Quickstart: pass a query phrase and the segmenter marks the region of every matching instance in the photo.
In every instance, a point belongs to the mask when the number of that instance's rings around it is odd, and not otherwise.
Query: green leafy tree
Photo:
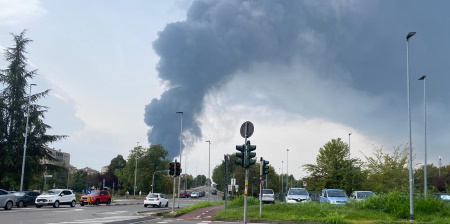
[[[402,150],[400,147],[395,148],[392,154],[387,153],[383,152],[382,148],[375,147],[374,150],[373,157],[365,156],[366,160],[366,169],[368,173],[367,181],[365,181],[364,188],[368,190],[372,190],[376,192],[386,192],[394,190],[401,191],[406,191],[409,189],[409,185],[408,178],[409,180],[408,162],[409,148],[405,146]]]
[[[50,90],[48,90],[28,96],[27,91],[30,85],[29,80],[34,78],[37,74],[37,70],[27,71],[26,45],[33,41],[25,37],[25,30],[18,35],[12,34],[14,39],[15,45],[5,51],[5,56],[6,60],[9,64],[6,69],[0,70],[0,82],[5,88],[0,91],[1,100],[0,143],[0,182],[0,187],[9,189],[10,185],[19,185],[21,177],[21,170],[23,154],[24,135],[26,127],[27,107],[29,110],[29,124],[27,148],[24,184],[24,189],[38,186],[42,174],[45,169],[50,171],[55,167],[41,164],[42,159],[54,160],[46,148],[48,144],[62,139],[66,137],[62,135],[50,135],[46,134],[47,129],[52,128],[43,122],[44,115],[48,108],[35,103],[40,99],[47,96]]]
[[[140,146],[135,147],[131,150],[127,160],[122,169],[117,170],[118,177],[120,178],[120,183],[124,191],[129,191],[130,194],[133,194],[135,174],[136,174],[136,192],[142,191],[143,192],[150,192],[152,183],[153,175],[155,173],[154,191],[165,193],[169,191],[170,187],[164,172],[160,172],[154,173],[157,171],[163,171],[168,170],[169,162],[167,158],[169,152],[161,146],[163,145],[153,145],[148,148]],[[118,162],[121,164],[122,160]]]
[[[308,164],[304,165],[304,169],[309,173],[309,177],[303,178],[308,181],[308,188],[314,190],[318,191],[324,188],[335,188],[344,189],[347,193],[357,189],[361,189],[362,181],[364,178],[364,174],[360,167],[363,164],[357,159],[349,159],[349,151],[348,144],[344,143],[340,138],[336,139],[333,139],[325,144],[322,148],[319,149],[319,154],[316,159],[316,164]]]

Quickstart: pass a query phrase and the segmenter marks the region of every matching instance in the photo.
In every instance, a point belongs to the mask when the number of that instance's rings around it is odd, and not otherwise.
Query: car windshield
[[[194,191],[192,192],[190,193],[192,194],[198,194],[198,192]]]
[[[338,190],[334,190],[332,191],[328,191],[328,197],[346,197],[345,193],[343,192],[345,191]]]
[[[362,199],[370,197],[376,195],[372,192],[358,192],[357,194],[357,198],[360,199]]]
[[[97,191],[93,191],[93,193],[92,191],[90,195],[95,196],[99,195],[101,193]]]
[[[307,191],[304,189],[291,189],[288,194],[291,195],[308,195]]]
[[[24,196],[25,194],[25,192],[17,192],[13,193],[15,196]]]
[[[60,193],[62,191],[56,190],[50,190],[45,192],[44,191],[43,195],[56,195]]]
[[[150,194],[146,197],[149,198],[158,198],[159,195],[157,194]]]
[[[269,189],[263,189],[262,192],[264,194],[274,194],[273,190]]]

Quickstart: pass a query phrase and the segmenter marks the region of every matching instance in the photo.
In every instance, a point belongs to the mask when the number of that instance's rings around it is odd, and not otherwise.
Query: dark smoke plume
[[[300,50],[307,47],[305,42],[301,41],[300,33],[308,24],[303,17],[311,13],[302,1],[260,0],[254,1],[232,0],[216,1],[198,0],[193,3],[188,11],[186,21],[168,24],[153,44],[154,51],[161,57],[157,67],[160,77],[170,89],[163,93],[160,99],[153,99],[151,103],[146,106],[145,115],[145,123],[152,128],[148,135],[148,139],[151,144],[162,144],[169,152],[169,159],[179,155],[180,115],[176,115],[176,111],[184,111],[183,130],[189,132],[197,141],[202,135],[197,118],[202,113],[204,96],[212,89],[217,88],[227,83],[237,71],[246,71],[254,62],[289,63]],[[323,29],[335,29],[329,24],[320,24]],[[309,23],[323,23],[323,17]]]

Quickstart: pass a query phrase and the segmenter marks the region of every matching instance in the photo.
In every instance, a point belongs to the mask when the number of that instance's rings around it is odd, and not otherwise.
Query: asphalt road
[[[61,205],[58,209],[51,206],[45,206],[41,208],[37,208],[34,206],[30,206],[23,208],[19,208],[15,207],[11,210],[7,211],[0,208],[0,223],[5,224],[13,223],[18,224],[70,224],[93,223],[113,223],[117,224],[121,223],[125,224],[130,223],[197,223],[176,219],[163,219],[159,216],[154,216],[158,213],[171,212],[173,200],[169,200],[169,208],[156,208],[150,207],[144,208],[142,199],[123,199],[117,201],[111,205],[89,206],[81,206],[78,204],[73,208],[67,205]],[[204,197],[198,198],[181,198],[180,208],[204,201],[208,201],[208,194]],[[211,195],[210,201],[221,200],[220,196]]]

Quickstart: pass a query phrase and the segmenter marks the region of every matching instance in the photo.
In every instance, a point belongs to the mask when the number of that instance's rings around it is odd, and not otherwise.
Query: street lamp
[[[134,200],[135,198],[136,189],[136,185],[137,169],[137,158],[138,160],[137,156],[137,152],[135,156],[135,158],[136,163],[135,164],[135,171],[134,186]],[[137,148],[139,147],[139,143],[141,142],[137,142]]]
[[[211,192],[210,188],[211,184],[210,169],[210,149],[211,141],[209,140],[204,142],[208,142],[209,144],[209,156],[208,171],[208,176],[209,180],[208,183],[209,181],[208,186],[208,202],[210,202],[210,196]]]
[[[286,191],[287,193],[289,188],[288,185],[289,178],[288,171],[288,158],[289,156],[288,155],[289,149],[285,150],[287,151],[287,164],[286,171],[287,169],[286,173],[287,171],[286,186]]]
[[[409,39],[417,33],[415,32],[409,32],[406,38],[407,42],[407,92],[408,116],[409,138],[409,176],[410,198],[410,221],[414,221],[414,199],[413,195],[414,191],[413,186],[414,182],[413,178],[412,155],[412,145],[411,124],[411,119],[410,98],[410,90],[409,69]]]
[[[284,174],[283,170],[284,166],[284,161],[282,161],[282,165],[281,172],[282,176],[281,174],[281,186],[282,184],[281,189],[281,193],[284,193],[284,175],[282,174]]]
[[[156,173],[161,172],[168,172],[168,170],[162,170],[158,171],[155,171],[152,178],[152,188],[151,193],[154,193],[154,189],[153,191],[154,187],[154,178]]]
[[[424,140],[425,150],[424,169],[424,197],[427,197],[427,136],[426,111],[426,77],[425,75],[418,79],[419,80],[423,80],[424,82]]]
[[[349,133],[349,139],[348,143],[349,149],[349,161],[351,159],[350,152],[350,137],[352,133]]]
[[[21,175],[20,190],[21,192],[23,189],[23,183],[24,175],[25,161],[26,153],[27,141],[28,131],[29,115],[29,111],[31,96],[31,88],[32,86],[36,86],[36,84],[30,84],[29,96],[28,97],[27,114],[26,126],[25,133],[24,149],[23,154],[23,159]]]
[[[181,114],[181,122],[180,135],[179,139],[180,143],[180,163],[181,165],[182,151],[182,133],[183,119],[183,115],[184,113],[180,111],[181,112],[176,112],[176,114]],[[179,208],[180,202],[180,193],[179,195],[181,183],[181,178],[179,178],[178,183],[178,204],[177,208]]]

